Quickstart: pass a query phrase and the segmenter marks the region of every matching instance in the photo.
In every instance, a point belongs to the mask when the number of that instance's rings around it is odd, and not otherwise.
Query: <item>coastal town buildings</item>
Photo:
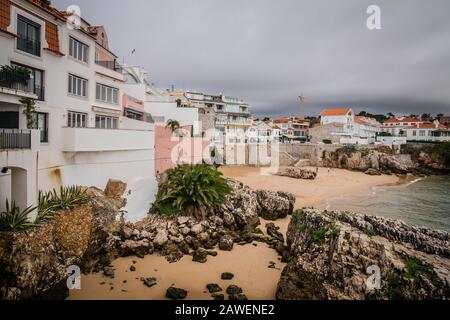
[[[450,129],[437,120],[434,122],[427,122],[419,123],[403,128],[404,134],[407,141],[414,142],[446,142],[450,141]]]
[[[128,219],[141,218],[154,196],[157,189],[154,172],[154,125],[144,117],[124,116],[124,100],[127,109],[140,110],[143,101],[131,94],[124,98],[124,77],[116,61],[117,57],[110,48],[110,42],[104,27],[91,25],[83,19],[75,26],[68,22],[69,13],[57,10],[39,1],[16,0],[12,1],[0,0],[0,65],[3,71],[0,83],[0,210],[4,207],[6,197],[23,209],[28,206],[36,205],[38,190],[46,191],[68,185],[84,185],[104,188],[109,179],[120,179],[128,184]],[[36,102],[36,113],[24,115],[25,104],[21,98],[28,98]],[[26,80],[18,78],[18,71],[7,71],[7,66],[24,68],[29,71]]]
[[[361,116],[356,116],[351,108],[341,108],[339,109],[327,109],[321,112],[321,122],[313,127],[310,131],[311,141],[315,143],[330,143],[353,144],[365,145],[375,143],[376,137],[381,131],[381,124],[373,118]]]
[[[296,117],[288,117],[284,118],[279,118],[271,120],[269,123],[272,127],[279,127],[281,140],[289,142],[306,142],[308,139],[308,132],[310,124],[307,120]]]
[[[254,121],[253,125],[249,128],[248,133],[248,143],[264,143],[279,142],[281,135],[281,130],[277,125],[272,124],[268,121]]]
[[[404,136],[405,134],[405,128],[408,127],[424,123],[424,120],[414,117],[401,117],[397,118],[393,117],[388,119],[383,123],[382,127],[382,131],[390,134],[393,136]]]

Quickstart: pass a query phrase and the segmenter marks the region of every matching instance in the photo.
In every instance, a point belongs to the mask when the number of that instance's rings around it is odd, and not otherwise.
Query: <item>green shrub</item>
[[[325,243],[326,233],[326,229],[322,227],[320,227],[312,232],[311,235],[311,241],[314,243],[322,245]]]
[[[357,147],[353,145],[347,145],[349,146],[345,146],[337,150],[338,153],[344,154],[350,157],[351,155],[357,151]]]
[[[346,241],[350,241],[350,237],[351,237],[349,232],[345,232],[344,238]]]
[[[329,139],[323,139],[323,143],[326,144],[332,144],[332,141]]]
[[[8,200],[6,200],[6,210],[0,213],[0,231],[12,232],[23,231],[31,228],[35,226],[29,219],[28,215],[37,208],[29,207],[23,210],[16,206],[15,201],[10,205]]]
[[[228,184],[227,180],[222,177],[222,174],[213,167],[205,164],[191,165],[186,164],[181,165],[167,171],[167,180],[161,184],[153,209],[158,212],[165,215],[175,215],[182,212],[202,219],[207,211],[217,207],[225,201],[227,195],[231,193],[231,188]]]
[[[420,276],[418,275],[423,274],[428,275],[432,273],[432,269],[431,267],[427,265],[419,259],[415,257],[411,257],[413,258],[408,258],[405,262],[405,267],[406,271],[403,274],[404,277],[408,279],[412,279],[418,281],[420,281]]]

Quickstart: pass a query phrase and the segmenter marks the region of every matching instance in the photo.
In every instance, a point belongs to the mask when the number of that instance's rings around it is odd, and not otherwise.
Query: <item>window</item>
[[[95,63],[98,64],[99,60],[99,53],[97,52],[95,52]]]
[[[76,76],[71,74],[69,74],[68,83],[68,90],[69,94],[75,95],[77,96],[86,97],[87,95],[87,80]]]
[[[23,67],[29,70],[30,72],[30,78],[27,82],[26,86],[25,91],[31,92],[37,95],[39,101],[44,101],[44,71],[15,63],[11,63],[12,67],[17,66]]]
[[[77,40],[71,37],[70,36],[69,45],[69,55],[74,58],[80,61],[87,63],[88,61],[88,46]]]
[[[125,116],[132,119],[137,120],[143,121],[143,113],[132,110],[128,108],[126,108],[125,112]]]
[[[418,135],[417,134],[416,130],[413,130],[413,134],[412,132],[413,136],[414,136]]]
[[[40,56],[41,46],[40,37],[41,39],[41,29],[40,25],[18,14],[17,20],[18,18],[17,27],[17,49],[31,54],[36,56]]]
[[[116,88],[111,87],[107,86],[97,83],[96,86],[96,100],[108,103],[114,104],[118,104],[118,98],[119,90]]]
[[[423,137],[424,135],[425,137],[425,130],[420,130],[419,132],[419,136]]]
[[[40,142],[43,143],[47,143],[48,141],[48,114],[46,113],[37,112],[36,115],[36,120],[34,124],[33,129],[37,129],[40,130]]]
[[[118,118],[116,117],[106,116],[100,115],[96,115],[95,127],[97,128],[106,129],[117,129],[118,127]]]
[[[68,114],[68,121],[67,126],[70,127],[81,127],[85,128],[87,125],[87,120],[86,122],[87,116],[87,114],[78,112],[69,111]]]

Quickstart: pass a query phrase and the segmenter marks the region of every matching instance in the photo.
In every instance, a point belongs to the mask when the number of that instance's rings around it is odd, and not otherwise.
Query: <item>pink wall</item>
[[[165,127],[165,125],[161,125],[155,124],[155,174],[161,173],[171,168],[176,167],[177,158],[184,163],[189,163],[193,164],[202,162],[202,156],[203,150],[206,150],[209,142],[200,137],[191,137],[190,133],[192,129],[192,126],[187,126],[180,129],[189,134],[185,137],[176,137],[170,129]]]

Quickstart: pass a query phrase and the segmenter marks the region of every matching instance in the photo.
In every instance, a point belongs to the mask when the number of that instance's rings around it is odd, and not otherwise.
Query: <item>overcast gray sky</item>
[[[74,3],[81,7],[83,17],[94,25],[105,25],[113,51],[128,63],[145,67],[157,87],[166,88],[172,86],[214,94],[222,93],[242,98],[250,103],[253,113],[259,116],[298,115],[299,107],[296,98],[301,92],[309,99],[306,103],[307,114],[316,115],[324,107],[353,107],[356,111],[364,110],[376,113],[450,113],[450,1],[444,0],[240,0],[54,0],[53,4],[61,10]],[[373,3],[381,7],[382,30],[367,30],[367,7]],[[131,55],[133,48],[137,53]]]

